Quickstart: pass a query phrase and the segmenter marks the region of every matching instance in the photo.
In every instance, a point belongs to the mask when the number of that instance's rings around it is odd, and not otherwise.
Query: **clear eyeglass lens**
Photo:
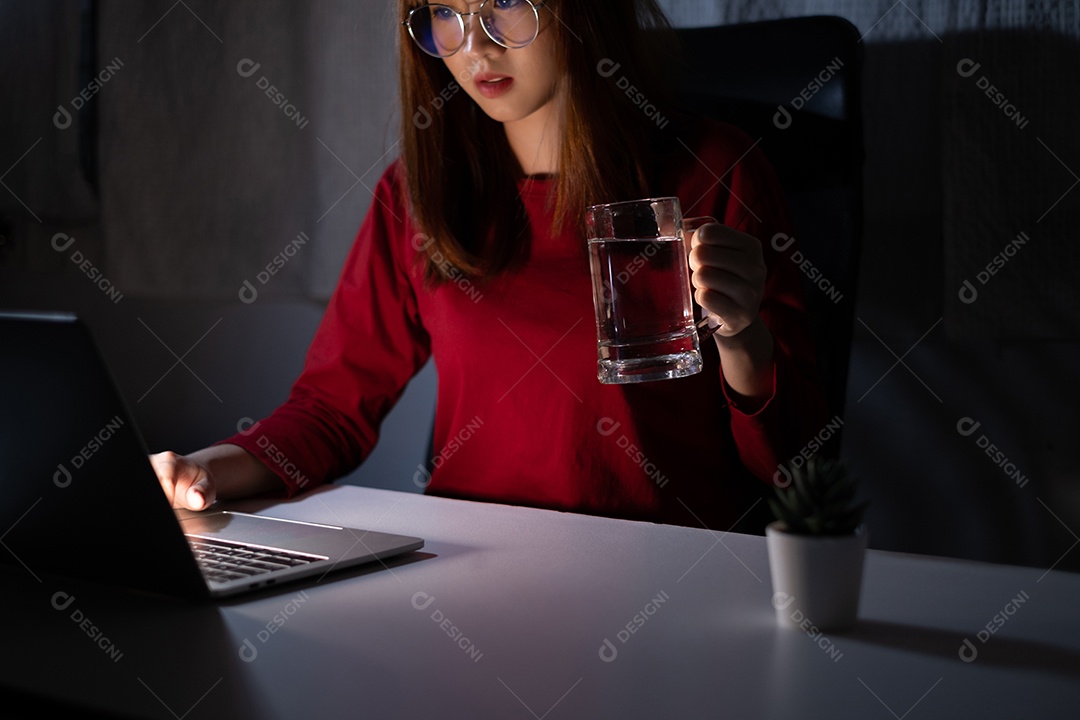
[[[430,4],[416,8],[410,12],[408,22],[410,34],[419,47],[429,54],[438,57],[446,57],[458,51],[464,43],[465,21],[456,9],[440,4]],[[480,9],[480,19],[487,33],[496,43],[508,48],[519,48],[527,46],[536,38],[539,28],[537,13],[533,5],[526,0],[487,0]]]
[[[499,44],[509,48],[519,48],[527,46],[536,38],[538,31],[538,17],[533,5],[525,0],[488,0],[481,9],[481,17],[488,34]]]
[[[413,9],[409,16],[409,31],[417,45],[426,52],[437,57],[445,57],[453,54],[462,46],[464,38],[462,17],[452,8],[438,4],[430,4]]]

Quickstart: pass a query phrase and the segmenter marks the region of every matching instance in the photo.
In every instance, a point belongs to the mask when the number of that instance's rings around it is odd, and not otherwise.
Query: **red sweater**
[[[438,372],[438,396],[429,494],[726,529],[747,510],[760,486],[750,475],[771,484],[777,466],[793,457],[824,423],[824,402],[817,379],[797,267],[772,249],[772,236],[790,229],[782,194],[771,168],[745,135],[731,127],[709,123],[683,135],[651,195],[680,197],[685,216],[708,215],[761,240],[769,270],[761,315],[776,339],[773,394],[764,407],[748,415],[729,399],[713,341],[702,342],[704,371],[690,378],[626,385],[602,385],[596,378],[596,333],[587,254],[583,238],[572,231],[554,235],[548,197],[553,181],[521,181],[518,186],[533,229],[528,264],[491,282],[476,285],[461,276],[435,290],[425,289],[416,257],[424,242],[408,218],[398,162],[385,171],[288,401],[255,427],[224,441],[244,447],[282,477],[289,496],[300,490],[305,478],[321,484],[351,472],[374,449],[381,422],[414,374],[432,356]],[[426,446],[429,428],[418,424],[415,442]]]

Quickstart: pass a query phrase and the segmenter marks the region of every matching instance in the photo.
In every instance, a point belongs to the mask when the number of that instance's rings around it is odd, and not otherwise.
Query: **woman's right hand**
[[[148,456],[157,475],[162,488],[173,508],[184,508],[197,511],[206,509],[215,501],[217,488],[213,476],[205,465],[189,457],[167,451]]]
[[[229,500],[285,490],[283,482],[258,459],[239,446],[223,443],[182,455],[171,452],[162,452],[148,456],[164,492],[173,507],[199,511],[207,509],[217,500]]]

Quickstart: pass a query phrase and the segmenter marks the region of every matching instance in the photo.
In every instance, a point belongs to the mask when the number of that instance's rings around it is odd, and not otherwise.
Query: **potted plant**
[[[790,482],[775,489],[775,497],[768,501],[777,520],[767,525],[766,532],[774,604],[779,625],[806,629],[841,630],[854,624],[857,615],[867,534],[861,519],[867,503],[855,504],[856,484],[843,462],[813,454],[805,464],[790,471]]]

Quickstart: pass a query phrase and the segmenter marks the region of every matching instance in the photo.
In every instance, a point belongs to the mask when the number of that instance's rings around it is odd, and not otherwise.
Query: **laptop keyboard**
[[[248,546],[203,538],[187,537],[200,567],[206,578],[212,581],[222,582],[249,577],[327,559],[326,557],[306,554],[283,550]]]

